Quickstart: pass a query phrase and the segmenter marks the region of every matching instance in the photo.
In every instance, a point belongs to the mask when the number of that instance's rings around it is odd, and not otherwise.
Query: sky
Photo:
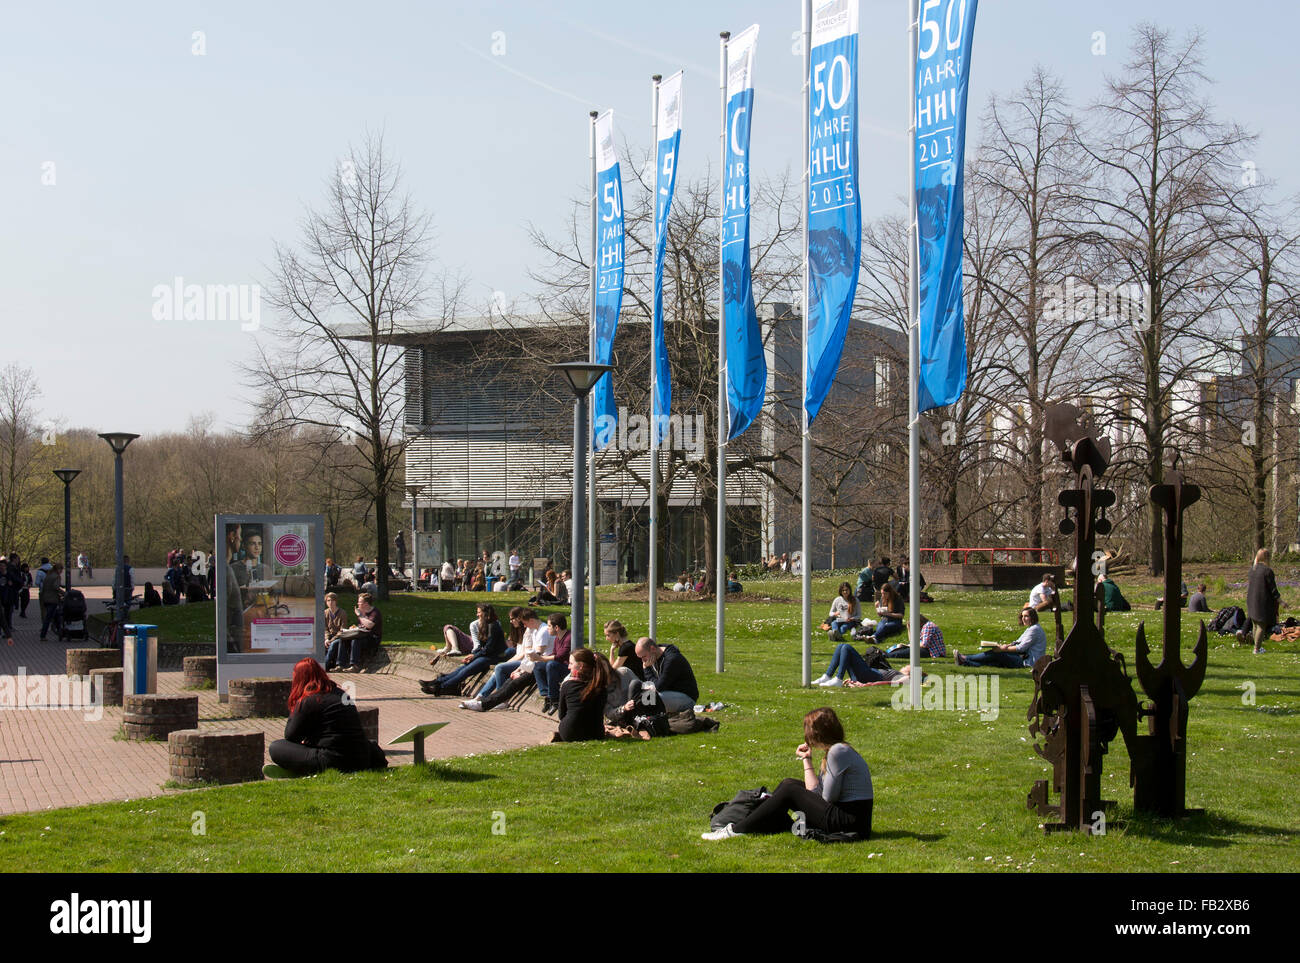
[[[587,111],[613,108],[618,137],[635,156],[650,145],[650,75],[685,69],[679,183],[716,169],[719,125],[718,32],[759,24],[751,153],[755,179],[797,170],[800,144],[800,0],[661,0],[653,4],[554,2],[169,2],[6,4],[0,12],[0,306],[0,367],[15,363],[33,368],[41,387],[40,418],[53,425],[154,434],[183,430],[191,417],[211,414],[219,428],[246,425],[251,394],[238,370],[277,323],[263,300],[257,320],[186,320],[164,293],[176,284],[236,285],[251,306],[255,286],[267,287],[275,244],[296,245],[304,211],[323,202],[326,184],[351,145],[377,130],[402,166],[405,187],[434,220],[434,267],[464,274],[469,314],[495,296],[524,303],[535,290],[527,275],[539,258],[527,235],[528,224],[559,234],[587,182]],[[1270,39],[1297,33],[1300,5],[1274,0],[1252,4],[1250,15],[1217,0],[1093,0],[1087,3],[981,0],[975,33],[971,87],[971,139],[989,95],[1014,93],[1039,63],[1060,75],[1076,108],[1090,103],[1125,62],[1134,25],[1146,19],[1179,32],[1200,27],[1215,112],[1259,134],[1248,161],[1284,195],[1300,192],[1300,129],[1294,104],[1295,66]],[[900,212],[907,183],[907,0],[861,0],[859,120],[864,217]]]

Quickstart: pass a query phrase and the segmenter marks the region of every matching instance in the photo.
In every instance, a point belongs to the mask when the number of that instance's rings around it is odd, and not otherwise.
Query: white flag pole
[[[718,293],[719,329],[719,366],[716,537],[715,561],[716,571],[716,610],[715,673],[724,672],[725,605],[726,576],[725,565],[726,525],[725,482],[726,469],[727,403],[725,294],[723,280],[723,249],[725,238],[727,141],[727,46],[731,33],[723,30],[720,34],[720,98],[721,104],[720,127],[720,178],[719,289]]]
[[[910,608],[909,635],[911,676],[910,681],[911,707],[921,709],[921,673],[919,665],[920,597],[920,581],[919,402],[919,286],[918,219],[916,203],[916,161],[915,157],[918,0],[909,0],[909,118],[908,156],[909,184],[908,313],[909,386],[909,603]]]
[[[657,640],[657,596],[660,584],[658,549],[658,524],[659,457],[657,407],[658,368],[657,345],[655,336],[654,299],[652,291],[652,321],[650,343],[651,378],[650,383],[650,410],[651,422],[650,437],[649,568],[648,578],[649,598],[649,637]],[[658,112],[661,75],[655,73],[652,77],[652,128],[651,155],[653,170],[651,181],[651,202],[653,242],[656,256],[658,249],[657,223],[658,201]]]
[[[594,646],[604,633],[597,634],[596,582],[599,571],[598,538],[596,526],[596,476],[594,420],[595,408],[594,403],[590,407],[592,420],[589,426],[589,438],[594,440],[587,455],[590,492],[588,503],[588,525],[589,535],[588,568],[591,574],[586,579],[589,595],[587,645]],[[598,233],[598,184],[596,130],[597,110],[590,112],[590,135],[589,142],[590,164],[590,199],[592,254],[590,289],[589,360],[593,364],[597,362],[596,330],[596,307],[599,238]],[[576,587],[584,573],[572,570],[576,563],[571,559],[571,575]],[[570,626],[576,637],[581,636],[581,625]]]
[[[802,641],[801,670],[802,685],[807,688],[811,683],[811,654],[812,608],[811,589],[812,567],[811,532],[811,436],[807,407],[808,387],[808,341],[809,295],[808,235],[810,177],[809,157],[810,139],[809,96],[810,92],[809,77],[811,66],[811,0],[804,0],[802,14],[804,67],[802,92],[803,174],[802,218],[803,222],[803,284],[801,322],[802,326],[801,427],[802,457],[801,544],[801,575],[802,589],[801,622]]]

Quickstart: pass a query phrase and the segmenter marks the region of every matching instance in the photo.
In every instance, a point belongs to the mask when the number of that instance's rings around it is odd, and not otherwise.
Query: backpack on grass
[[[717,804],[713,809],[710,820],[710,828],[716,831],[730,824],[738,823],[752,813],[764,799],[770,795],[765,786],[757,789],[739,791],[730,801]]]
[[[1229,635],[1246,628],[1248,621],[1245,613],[1239,606],[1228,606],[1219,610],[1209,624],[1208,629],[1220,635]]]

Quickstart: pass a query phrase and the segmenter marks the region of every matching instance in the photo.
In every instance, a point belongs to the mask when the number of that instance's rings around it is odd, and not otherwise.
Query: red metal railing
[[[922,548],[920,551],[922,563],[941,564],[973,564],[986,565],[1009,564],[1035,564],[1058,565],[1060,561],[1056,549],[1036,547],[1008,548],[1004,547],[990,548],[972,548]]]

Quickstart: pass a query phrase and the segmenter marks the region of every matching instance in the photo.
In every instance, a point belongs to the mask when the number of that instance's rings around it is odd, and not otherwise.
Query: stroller
[[[87,636],[85,620],[87,613],[87,606],[83,593],[76,589],[69,589],[66,593],[61,605],[61,630],[59,636],[61,640],[85,640]]]

